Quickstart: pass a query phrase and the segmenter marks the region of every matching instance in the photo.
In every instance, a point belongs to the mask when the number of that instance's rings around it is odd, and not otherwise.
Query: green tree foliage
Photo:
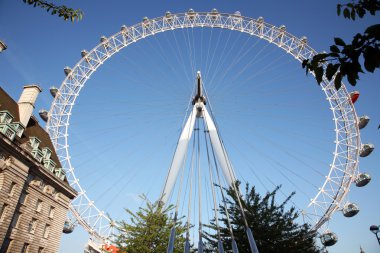
[[[71,20],[69,21],[73,22],[76,20],[80,21],[83,17],[83,12],[79,9],[75,9],[77,10],[68,7],[64,5],[58,6],[53,3],[48,2],[43,0],[23,0],[23,2],[27,4],[32,5],[35,7],[39,7],[46,10],[46,11],[52,15],[57,15],[65,20]]]
[[[363,61],[365,70],[372,73],[380,67],[380,24],[376,24],[367,28],[363,34],[358,33],[354,37],[351,43],[346,43],[342,38],[334,38],[335,45],[330,46],[330,52],[317,54],[311,59],[303,60],[302,67],[305,68],[307,73],[310,71],[314,72],[318,84],[321,83],[324,75],[330,82],[333,78],[336,89],[340,89],[342,80],[345,76],[351,85],[355,86],[359,77],[359,73],[364,73],[362,66]],[[355,21],[356,17],[363,18],[368,12],[374,16],[380,9],[380,0],[360,0],[358,1],[353,1],[347,4],[337,4],[337,14],[341,15],[342,12],[344,17]]]
[[[125,209],[128,214],[131,215],[130,221],[128,222],[124,220],[118,222],[120,232],[115,241],[115,245],[120,248],[121,252],[134,253],[159,253],[166,252],[169,240],[171,229],[175,223],[176,231],[175,248],[174,253],[182,253],[183,251],[185,239],[183,235],[187,228],[182,224],[181,219],[175,221],[168,213],[172,211],[173,207],[164,208],[159,201],[152,203],[143,196],[142,198],[146,201],[146,207],[140,207],[138,211],[134,213],[128,209]]]
[[[294,207],[287,208],[289,202],[294,194],[294,192],[280,204],[276,204],[276,195],[281,187],[277,187],[272,192],[268,192],[263,196],[256,192],[255,187],[250,188],[248,183],[245,188],[245,196],[240,196],[241,201],[246,217],[249,226],[252,230],[259,251],[263,253],[309,253],[320,252],[314,241],[315,236],[310,230],[309,225],[305,224],[299,225],[295,221],[299,216]],[[227,209],[230,216],[230,220],[234,235],[236,241],[240,252],[250,252],[249,242],[246,233],[244,222],[236,195],[231,187],[226,192],[231,197],[230,200],[226,200],[227,204]],[[231,236],[228,228],[228,224],[224,207],[220,205],[219,210],[221,216],[219,224],[221,237],[225,250],[231,250]],[[212,234],[205,232],[206,239],[209,243],[208,248],[217,248],[218,237],[216,233]],[[215,221],[209,226],[214,229],[216,228]],[[213,252],[211,249],[207,252]]]

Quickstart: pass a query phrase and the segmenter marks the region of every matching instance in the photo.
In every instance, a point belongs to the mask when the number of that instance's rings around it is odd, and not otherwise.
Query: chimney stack
[[[32,115],[34,107],[34,105],[38,95],[42,90],[38,85],[27,85],[26,87],[25,85],[21,95],[18,102],[19,112],[20,123],[26,128],[30,118]]]

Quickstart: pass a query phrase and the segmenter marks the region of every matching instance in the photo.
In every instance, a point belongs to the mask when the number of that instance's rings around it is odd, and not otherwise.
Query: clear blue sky
[[[315,170],[325,173],[332,158],[334,134],[331,114],[321,92],[311,77],[306,77],[299,64],[273,45],[236,33],[205,31],[167,33],[142,41],[123,50],[100,68],[87,83],[74,109],[70,129],[70,142],[72,158],[82,184],[99,207],[104,208],[115,218],[124,218],[122,208],[136,209],[140,203],[136,196],[145,192],[153,199],[159,194],[179,133],[192,87],[188,51],[182,51],[185,65],[179,64],[179,51],[176,46],[188,42],[185,37],[190,35],[199,40],[191,41],[196,49],[195,68],[202,70],[215,115],[238,176],[255,185],[262,192],[273,187],[268,178],[275,184],[283,184],[284,193],[297,192],[294,202],[303,207],[324,180],[315,174]],[[319,51],[327,50],[336,35],[347,40],[369,25],[379,21],[378,16],[352,22],[336,16],[336,1],[153,1],[63,1],[69,6],[81,8],[85,14],[82,22],[68,23],[39,9],[14,0],[2,0],[0,4],[0,38],[8,44],[8,49],[0,55],[0,85],[17,100],[24,84],[37,83],[44,89],[36,106],[36,111],[43,108],[48,109],[52,100],[48,90],[50,86],[59,86],[64,78],[63,67],[76,65],[82,49],[90,50],[98,44],[101,35],[109,36],[117,32],[123,24],[128,26],[138,23],[144,16],[153,17],[161,16],[168,10],[173,13],[184,12],[191,8],[197,11],[208,11],[214,8],[226,13],[240,11],[242,15],[255,18],[262,16],[266,22],[278,26],[285,24],[288,31],[298,37],[307,36],[310,46]],[[359,252],[360,244],[367,253],[379,252],[379,247],[368,226],[380,223],[379,181],[380,175],[378,149],[371,156],[360,160],[360,169],[373,175],[373,181],[363,189],[351,188],[350,200],[358,204],[362,210],[355,218],[347,219],[338,211],[331,221],[330,229],[338,234],[340,240],[329,252]],[[366,114],[373,120],[362,132],[362,142],[371,142],[380,147],[378,124],[380,123],[379,73],[362,76],[357,88],[362,94],[355,107],[359,115]],[[78,227],[73,234],[63,235],[60,252],[82,252],[87,239],[83,230]],[[243,53],[247,53],[222,79],[216,69],[226,69],[229,60]],[[240,71],[251,59],[255,59],[246,71]],[[291,182],[280,173],[281,167],[289,176]],[[293,172],[304,177],[295,176],[287,172]]]

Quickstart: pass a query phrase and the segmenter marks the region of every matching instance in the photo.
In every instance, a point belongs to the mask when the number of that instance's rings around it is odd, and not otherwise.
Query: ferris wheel
[[[111,57],[118,54],[122,49],[133,45],[141,40],[164,33],[187,29],[213,29],[217,28],[228,31],[239,32],[282,49],[282,54],[291,58],[297,62],[313,57],[317,52],[308,45],[306,37],[298,38],[287,32],[285,26],[276,27],[265,22],[261,17],[256,19],[245,17],[238,12],[231,14],[220,13],[215,9],[210,12],[196,12],[191,9],[185,13],[174,14],[167,12],[164,16],[152,19],[144,18],[141,22],[129,27],[123,25],[120,31],[109,37],[101,37],[100,43],[90,51],[83,50],[79,62],[72,68],[67,67],[63,70],[66,76],[59,89],[53,88],[51,90],[54,100],[48,114],[47,129],[70,184],[78,193],[77,199],[73,200],[70,206],[71,217],[68,221],[66,232],[72,232],[71,223],[78,222],[93,237],[105,243],[115,231],[117,224],[102,209],[97,207],[86,190],[81,184],[77,175],[77,170],[82,170],[72,162],[69,135],[70,120],[74,111],[74,107],[82,89],[95,72]],[[318,231],[321,235],[322,243],[327,246],[332,245],[337,241],[337,236],[328,230],[328,223],[333,214],[338,211],[342,211],[344,216],[351,217],[359,213],[359,208],[355,203],[349,202],[347,196],[352,183],[359,187],[366,185],[371,179],[368,174],[359,172],[358,167],[359,156],[364,157],[370,154],[374,147],[370,144],[362,144],[360,138],[360,129],[366,126],[369,120],[368,116],[358,117],[354,107],[354,101],[356,94],[350,94],[343,84],[338,91],[334,88],[334,83],[324,78],[320,85],[332,114],[334,131],[333,148],[329,167],[324,170],[324,181],[318,187],[310,201],[304,206],[300,208],[304,222],[312,225],[312,231]],[[209,99],[213,103],[212,99],[207,90],[199,86],[189,93],[195,109],[189,111],[187,123],[182,125],[182,135],[188,135],[186,147],[189,143],[191,132],[194,127],[195,116],[203,118],[208,126],[208,132],[215,128],[216,134],[213,140],[215,149],[220,149],[218,158],[228,185],[239,177],[238,169],[233,170],[229,166],[230,162],[226,157],[224,167],[222,156],[226,154],[225,147],[222,141],[218,142],[220,133],[216,130],[224,126],[217,124],[211,107],[206,108],[205,101]],[[176,181],[185,156],[185,148],[179,154],[174,156],[170,170],[177,172],[168,174],[163,192],[163,202],[170,202],[169,198],[174,190]],[[195,66],[191,66],[193,75],[189,78],[201,83],[201,72],[196,73]],[[198,115],[196,104],[204,110],[206,114]],[[215,52],[202,52],[210,58],[214,57]],[[210,77],[212,74],[202,72]]]

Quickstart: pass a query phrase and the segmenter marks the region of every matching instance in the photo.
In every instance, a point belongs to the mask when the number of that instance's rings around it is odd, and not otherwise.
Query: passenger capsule
[[[88,54],[89,53],[85,50],[82,50],[81,53],[81,57],[83,58],[87,56]]]
[[[282,32],[286,31],[286,26],[285,25],[281,25],[279,28],[279,30],[283,31]]]
[[[370,120],[370,119],[367,115],[363,115],[365,116],[361,116],[359,119],[359,121],[358,125],[359,129],[363,129],[365,126],[366,128],[366,126]]]
[[[212,9],[211,13],[211,17],[214,19],[216,19],[216,18],[219,13],[217,10],[218,9],[213,8],[215,9]]]
[[[307,44],[308,40],[307,41],[307,37],[303,36],[301,39],[301,41],[303,44]]]
[[[142,22],[144,27],[149,27],[150,23],[150,21],[148,17],[144,17]]]
[[[106,38],[108,37],[102,36],[101,35],[100,42],[103,43],[107,42],[108,39]]]
[[[127,33],[127,26],[126,25],[122,25],[120,30],[122,31],[120,32]]]
[[[236,24],[240,24],[242,20],[241,15],[242,14],[238,11],[236,11],[232,16],[231,14],[233,22],[236,26]]]
[[[352,217],[356,215],[360,210],[358,206],[356,204],[352,203],[347,203],[343,208],[343,215],[346,217]]]
[[[171,12],[170,11],[166,11],[165,16],[166,21],[170,23],[171,21],[172,23],[173,17],[173,16]]]
[[[356,179],[355,182],[357,187],[362,187],[368,184],[371,180],[371,176],[369,174],[365,173],[360,173]]]
[[[321,238],[321,243],[325,246],[331,246],[335,244],[338,240],[338,238],[336,234],[332,232],[326,231],[328,232],[325,232],[322,236],[321,234],[320,240]]]
[[[39,115],[43,121],[47,122],[48,118],[48,112],[44,109],[43,109],[39,111]]]
[[[68,234],[72,233],[74,229],[74,225],[67,220],[64,222],[63,233]]]
[[[193,20],[195,15],[195,11],[193,9],[189,9],[187,13],[187,17],[188,16],[190,20]]]
[[[361,149],[360,152],[360,157],[365,157],[372,153],[372,152],[374,149],[375,148],[373,144],[364,144]]]
[[[263,23],[264,22],[264,18],[263,17],[259,17],[257,20],[258,23]]]
[[[66,66],[64,69],[64,72],[67,77],[71,72],[72,71],[70,67]]]
[[[360,95],[359,91],[354,91],[350,93],[350,98],[352,103],[355,103],[358,99]]]
[[[218,13],[217,9],[215,8],[213,8],[211,12],[211,13],[216,14]]]
[[[53,86],[49,89],[51,96],[52,94],[53,98],[55,98],[58,91],[59,90],[55,87]]]

